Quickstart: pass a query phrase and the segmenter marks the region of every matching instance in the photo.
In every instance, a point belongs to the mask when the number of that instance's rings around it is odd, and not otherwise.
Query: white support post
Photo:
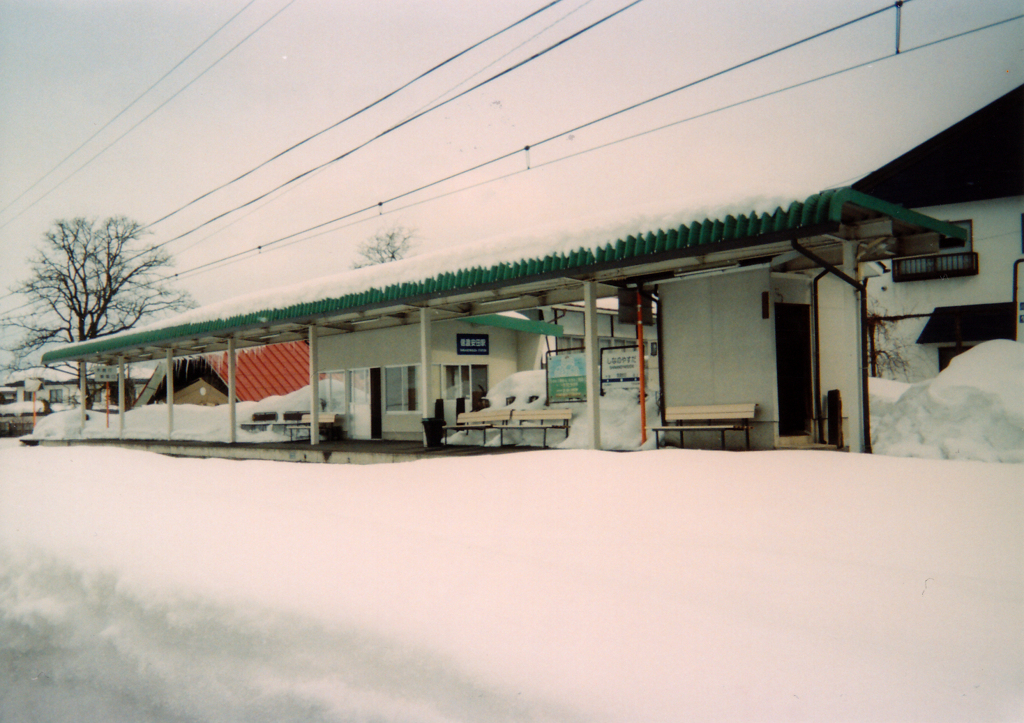
[[[119,357],[118,362],[118,421],[119,429],[118,436],[123,440],[125,428],[126,401],[125,399],[126,395],[125,362],[124,357]]]
[[[861,316],[859,292],[848,286],[845,292],[848,301],[844,306],[849,309],[850,317],[858,319],[855,326],[857,343],[853,345],[850,357],[851,365],[857,371],[857,375],[852,379],[856,393],[856,404],[843,404],[844,412],[849,420],[847,442],[851,452],[864,452],[870,444],[870,440],[865,439],[863,428],[866,400],[863,386],[864,364],[868,361],[862,357],[862,337],[864,333]],[[847,241],[843,245],[842,270],[850,277],[857,281],[861,281],[857,256],[857,243]]]
[[[420,386],[420,397],[421,415],[424,420],[434,415],[429,408],[430,398],[430,371],[432,367],[432,343],[431,310],[423,306],[420,310],[420,351],[421,363]],[[424,427],[424,445],[427,446],[426,430]]]
[[[316,445],[319,441],[319,416],[320,412],[319,393],[318,348],[318,327],[313,323],[309,328],[309,360],[311,397],[310,402],[310,445]]]
[[[228,364],[229,430],[229,442],[233,444],[237,441],[237,430],[236,401],[237,391],[236,376],[237,372],[236,367],[236,340],[234,336],[229,336],[228,341],[227,358]]]
[[[172,437],[174,428],[174,387],[173,348],[168,348],[166,352],[165,362],[166,368],[165,381],[166,379],[166,399],[168,411],[168,430],[167,437],[169,441]]]
[[[597,315],[597,282],[584,282],[584,336],[586,371],[587,413],[590,429],[589,449],[601,450],[600,399],[600,380],[599,375],[600,353],[598,338]]]
[[[81,428],[84,434],[87,417],[86,411],[87,407],[87,365],[84,360],[79,363],[79,381],[80,403],[80,422]],[[34,398],[33,396],[33,409],[35,409]]]

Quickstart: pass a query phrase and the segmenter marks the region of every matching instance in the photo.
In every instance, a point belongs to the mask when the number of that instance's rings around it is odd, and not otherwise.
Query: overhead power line
[[[314,139],[338,127],[380,104],[443,67],[484,44],[521,24],[561,2],[563,0],[552,0],[552,1],[500,30],[458,52],[374,101],[334,123],[294,144],[233,179],[201,195],[149,224],[149,228],[166,220],[213,194],[230,186]]]
[[[901,49],[900,55],[890,54],[865,61],[828,73],[682,119],[536,165],[534,169],[555,164],[620,143],[663,130],[831,78],[859,69],[899,57],[905,57],[911,53],[1023,19],[1024,13],[1009,18],[947,36],[909,48]],[[243,261],[242,257],[268,250],[278,250],[338,229],[327,229],[308,237],[299,237],[377,208],[381,204],[374,204],[251,248],[176,273],[170,277],[177,279]],[[391,203],[453,179],[470,173],[518,154],[522,149],[517,149],[432,182],[394,196],[382,203]],[[523,168],[500,176],[475,183],[384,212],[391,213],[446,197],[521,174],[531,170]],[[7,320],[13,312],[29,307],[29,302],[3,312],[0,320]],[[366,220],[362,219],[352,223],[360,223]]]
[[[806,80],[666,124],[627,136],[533,166],[534,169],[556,164],[579,156],[741,106],[891,59],[905,56],[917,51],[1012,22],[1024,19],[1022,14],[915,46],[902,49],[898,56],[894,53],[881,56]],[[179,279],[197,272],[239,261],[244,257],[270,250],[277,250],[319,235],[302,238],[298,237],[373,210],[494,164],[519,154],[523,149],[517,149],[391,197],[384,201],[369,205],[299,231],[191,268],[173,275]],[[405,206],[407,208],[527,172],[530,168],[523,168],[501,176],[474,184]],[[588,123],[584,127],[621,114],[617,112]],[[573,131],[569,130],[550,137],[543,142],[564,136]],[[630,109],[644,105],[635,103]]]
[[[249,206],[265,198],[273,193],[349,156],[363,148],[418,119],[516,70],[573,40],[643,1],[634,0],[625,6],[609,14],[540,51],[462,92],[448,99],[387,128],[374,136],[332,159],[307,170],[246,202],[217,215],[198,225],[158,245],[162,246],[180,239],[231,214]]]
[[[203,70],[184,86],[172,95],[110,143],[100,150],[49,190],[27,206],[9,220],[0,225],[0,229],[4,228],[76,175],[113,146],[124,138],[177,97],[221,62],[293,4],[297,0],[288,0],[290,1]]]
[[[218,28],[155,82],[133,100],[81,144],[66,156],[18,196],[0,210],[0,214],[5,212],[83,148],[140,101],[182,65],[253,4],[257,0],[250,0],[249,2]]]

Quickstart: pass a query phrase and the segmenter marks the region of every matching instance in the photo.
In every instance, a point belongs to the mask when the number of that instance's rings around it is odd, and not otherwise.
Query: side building
[[[967,238],[934,240],[907,246],[905,255],[883,262],[884,272],[869,282],[874,374],[912,382],[934,377],[956,355],[985,340],[1015,338],[1018,317],[1024,309],[1014,308],[1014,281],[1024,270],[1019,262],[1024,258],[1024,86],[1019,87],[855,183],[853,188],[964,228]]]

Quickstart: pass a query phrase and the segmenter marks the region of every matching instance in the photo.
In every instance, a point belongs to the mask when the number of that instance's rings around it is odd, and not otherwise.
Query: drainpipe
[[[818,443],[824,443],[823,417],[821,405],[821,376],[819,306],[818,283],[829,271],[824,270],[812,280],[812,297],[814,345],[814,410]]]
[[[1013,278],[1012,301],[1014,320],[1014,332],[1016,341],[1023,341],[1019,336],[1018,331],[1021,325],[1020,317],[1024,315],[1019,305],[1018,282],[1018,272],[1020,264],[1024,263],[1024,259],[1017,259],[1013,265]]]
[[[807,249],[799,245],[796,239],[791,239],[792,248],[803,255],[828,272],[836,276],[857,290],[860,300],[861,349],[862,375],[863,418],[862,422],[863,448],[866,453],[872,453],[868,388],[867,298],[867,290],[866,283],[861,283],[844,272]]]

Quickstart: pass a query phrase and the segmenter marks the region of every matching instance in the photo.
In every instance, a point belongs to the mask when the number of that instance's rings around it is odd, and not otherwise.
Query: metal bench
[[[512,421],[517,422],[519,427],[543,430],[543,445],[546,449],[546,432],[550,429],[563,430],[567,439],[569,432],[569,425],[572,415],[572,410],[565,408],[554,408],[550,409],[522,410],[512,411]]]
[[[503,432],[511,418],[512,410],[508,409],[496,410],[486,409],[474,412],[463,412],[458,415],[456,424],[444,428],[444,441],[447,445],[448,432],[452,432],[476,430],[483,431],[481,444],[485,444],[487,431],[493,429],[499,429],[499,442],[503,445]]]
[[[342,415],[322,413],[318,415],[318,442],[321,435],[327,440],[339,440],[342,436]],[[309,413],[299,414],[297,421],[288,420],[290,416],[296,413],[284,413],[286,423],[285,428],[289,434],[290,441],[310,438],[311,417]]]
[[[734,403],[732,404],[666,407],[664,418],[668,424],[652,428],[656,437],[656,447],[661,445],[660,435],[671,432],[678,432],[680,436],[680,446],[684,446],[684,432],[717,430],[721,432],[722,449],[725,449],[725,432],[730,431],[745,431],[746,449],[750,449],[750,431],[757,407],[756,403]]]

